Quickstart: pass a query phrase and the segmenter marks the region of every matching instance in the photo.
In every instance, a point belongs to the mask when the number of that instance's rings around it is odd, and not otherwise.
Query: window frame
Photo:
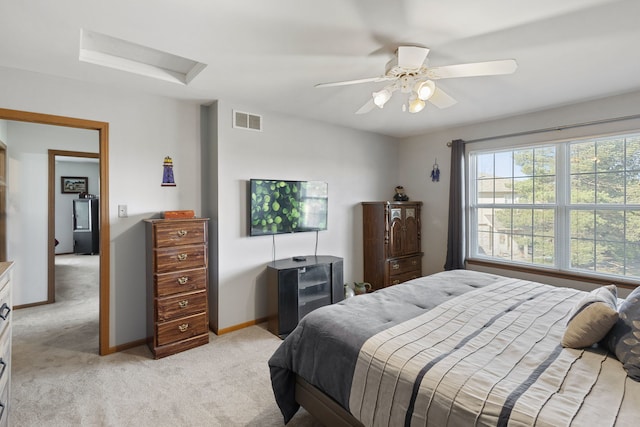
[[[582,210],[586,211],[603,210],[632,211],[640,212],[640,204],[628,204],[625,198],[622,204],[599,204],[595,199],[593,203],[570,203],[571,181],[570,149],[572,144],[587,142],[595,143],[610,139],[628,139],[640,137],[640,131],[627,131],[595,136],[583,136],[553,141],[543,141],[523,143],[514,143],[498,146],[494,143],[475,146],[466,151],[466,166],[467,178],[465,182],[467,190],[465,200],[467,239],[466,257],[468,261],[484,264],[507,264],[509,269],[555,272],[565,275],[590,276],[600,279],[627,282],[639,282],[640,275],[617,274],[571,267],[571,212]],[[535,204],[533,199],[530,203],[513,203],[514,195],[511,203],[500,204],[496,203],[494,186],[494,199],[492,203],[479,203],[477,199],[478,194],[477,181],[477,155],[491,153],[512,152],[536,148],[555,146],[555,203]],[[479,252],[478,212],[483,208],[500,208],[502,207],[513,209],[521,208],[532,209],[554,209],[554,254],[553,265],[540,264],[532,262],[513,260],[513,251],[510,260],[494,255],[485,256]],[[598,242],[597,234],[594,234],[593,243]],[[628,172],[636,169],[628,169],[626,165],[623,172]],[[626,184],[623,196],[628,196]],[[511,178],[516,175],[512,169]],[[598,267],[594,257],[594,266]],[[625,270],[628,268],[625,260]],[[531,236],[535,236],[533,229]]]

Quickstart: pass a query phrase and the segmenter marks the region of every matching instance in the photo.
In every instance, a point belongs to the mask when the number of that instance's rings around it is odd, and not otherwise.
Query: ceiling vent
[[[262,117],[258,115],[251,114],[233,110],[233,127],[238,128],[258,131],[262,131]]]
[[[82,28],[81,37],[79,59],[81,61],[134,73],[158,79],[186,85],[205,68],[206,64],[158,50],[88,30]]]

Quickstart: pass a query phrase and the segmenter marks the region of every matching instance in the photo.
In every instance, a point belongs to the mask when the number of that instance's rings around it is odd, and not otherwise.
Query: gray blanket
[[[295,399],[295,378],[297,374],[332,398],[348,411],[353,375],[360,350],[365,341],[379,332],[427,312],[443,302],[472,290],[497,282],[500,276],[464,270],[455,270],[416,279],[372,293],[347,299],[340,303],[318,309],[306,316],[275,352],[268,362],[270,369],[273,390],[286,424],[300,408]]]

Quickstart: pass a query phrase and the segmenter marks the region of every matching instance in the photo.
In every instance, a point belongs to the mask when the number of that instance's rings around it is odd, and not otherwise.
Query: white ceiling
[[[544,109],[640,89],[640,0],[321,0],[56,0],[0,0],[0,66],[45,73],[104,85],[122,87],[204,103],[219,99],[250,106],[258,111],[274,111],[399,137],[419,134],[442,128]],[[456,105],[442,111],[430,104],[419,114],[402,113],[401,104],[406,96],[396,93],[383,110],[377,109],[363,116],[354,114],[384,82],[331,88],[313,88],[316,83],[380,76],[394,49],[401,44],[415,44],[430,47],[429,66],[514,58],[520,66],[513,75],[439,80],[438,85],[459,101]],[[205,63],[207,67],[186,86],[78,61],[81,28]]]

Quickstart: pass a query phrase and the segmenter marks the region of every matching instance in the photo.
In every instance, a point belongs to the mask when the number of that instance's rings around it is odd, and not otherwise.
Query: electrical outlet
[[[129,217],[128,216],[127,209],[127,205],[118,205],[118,217],[123,218]]]

